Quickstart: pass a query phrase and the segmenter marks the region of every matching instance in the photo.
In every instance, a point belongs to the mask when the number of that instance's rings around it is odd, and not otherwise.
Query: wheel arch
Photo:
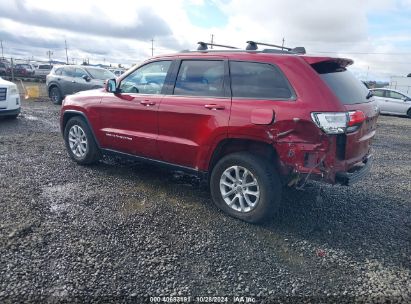
[[[62,91],[60,87],[57,83],[53,82],[49,84],[48,87],[48,94],[50,98],[50,95],[51,89],[55,87],[59,89],[61,94],[62,94],[62,98],[63,96],[63,95]]]
[[[80,111],[76,110],[67,110],[62,114],[60,130],[64,137],[64,131],[68,121],[72,118],[77,116],[82,118],[88,126],[89,127],[94,139],[94,140],[97,145],[100,149],[100,145],[94,132],[92,125],[86,115],[86,114]]]
[[[249,152],[264,158],[275,166],[275,168],[280,174],[281,170],[281,166],[280,159],[276,150],[272,145],[262,141],[248,139],[236,138],[226,138],[219,142],[213,152],[210,159],[207,171],[211,173],[214,167],[221,158],[229,154],[237,152]]]

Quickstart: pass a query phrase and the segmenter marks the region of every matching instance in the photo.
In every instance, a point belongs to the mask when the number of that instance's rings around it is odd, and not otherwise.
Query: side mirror
[[[87,75],[83,75],[82,78],[87,82],[88,82],[92,79]]]
[[[105,88],[106,86],[106,91],[112,93],[118,93],[116,81],[116,79],[109,79],[106,81]]]

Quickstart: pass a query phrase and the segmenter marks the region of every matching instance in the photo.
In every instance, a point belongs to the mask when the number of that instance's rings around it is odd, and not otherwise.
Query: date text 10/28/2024
[[[162,296],[158,297],[150,297],[149,300],[152,303],[234,303],[256,303],[256,298],[252,297],[240,296],[232,296],[228,297],[220,296],[193,296],[195,297],[187,296]]]

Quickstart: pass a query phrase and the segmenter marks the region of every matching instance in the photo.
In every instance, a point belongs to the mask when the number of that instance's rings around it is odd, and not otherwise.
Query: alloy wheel
[[[70,129],[68,139],[71,152],[77,157],[80,158],[84,158],[87,152],[88,144],[88,143],[85,131],[78,125],[73,125]]]
[[[223,172],[220,178],[220,191],[223,199],[228,206],[238,212],[249,212],[255,208],[259,201],[260,197],[260,187],[256,178],[248,169],[241,166],[231,166]]]

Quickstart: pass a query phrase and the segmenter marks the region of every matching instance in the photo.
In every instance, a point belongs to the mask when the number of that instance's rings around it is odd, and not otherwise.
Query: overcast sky
[[[154,39],[154,55],[196,48],[197,41],[210,41],[212,33],[216,43],[245,47],[245,41],[251,40],[281,44],[284,37],[286,46],[305,46],[308,52],[330,56],[342,56],[354,59],[353,72],[360,78],[386,80],[391,76],[411,74],[411,0],[250,0],[119,0],[0,0],[0,38],[3,42],[4,56],[23,58],[47,59],[47,50],[54,52],[52,58],[65,61],[65,40],[67,41],[69,62],[81,63],[84,58],[89,58],[90,63],[121,63],[129,65],[143,61],[151,56],[151,39]]]

